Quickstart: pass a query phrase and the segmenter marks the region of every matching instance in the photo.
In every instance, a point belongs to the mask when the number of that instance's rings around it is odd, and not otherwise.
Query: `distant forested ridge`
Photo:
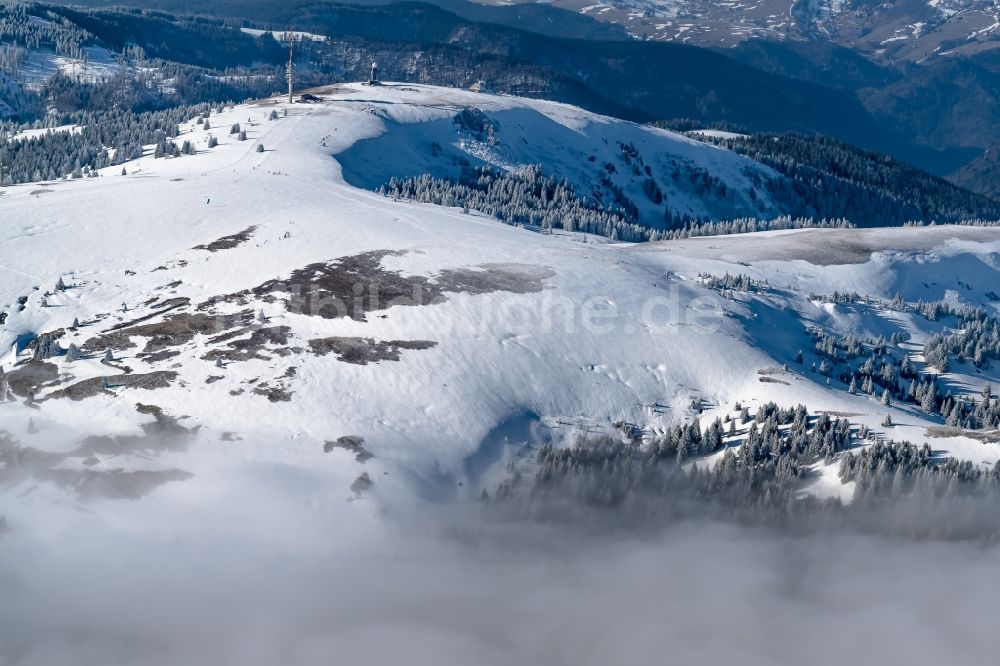
[[[121,126],[122,113],[140,114],[205,103],[217,104],[267,96],[283,89],[287,47],[266,30],[271,9],[254,2],[246,10],[262,22],[238,19],[238,7],[230,2],[225,18],[170,14],[164,11],[112,8],[94,9],[0,0],[0,119],[11,123],[0,127],[0,142],[20,129],[103,123],[103,128]],[[301,89],[344,79],[363,79],[376,58],[385,77],[459,87],[479,84],[482,89],[556,99],[621,118],[644,121],[654,116],[695,114],[699,97],[718,97],[720,90],[703,90],[704,81],[674,82],[672,101],[644,97],[642,105],[620,86],[620,77],[583,42],[547,38],[544,57],[538,54],[543,37],[496,24],[474,23],[436,7],[411,2],[364,8],[325,2],[310,9],[296,2],[294,11],[305,11],[302,28],[320,31],[330,38],[300,42],[296,49],[296,86]],[[789,218],[873,226],[1000,218],[1000,205],[892,159],[833,140],[794,134],[754,134],[718,142],[771,166],[787,178],[759,182]],[[863,129],[868,138],[879,132],[851,105],[845,106],[820,89],[789,87],[733,62],[745,76],[740,85],[775,91],[777,97],[765,96],[779,125],[799,127],[788,114],[799,113],[797,122],[843,135],[831,120],[808,120],[814,113],[839,113],[838,121]],[[721,220],[693,219],[665,209],[662,219],[638,221],[626,196],[595,205],[581,197],[576,227],[622,239],[667,238]],[[49,139],[78,144],[58,147],[58,164],[42,165],[23,147],[6,146],[0,183],[25,182],[36,174],[64,176],[80,167],[98,168],[105,150],[112,161],[134,153],[134,136],[115,137],[109,144],[81,146],[93,133],[84,131],[82,138]],[[649,45],[601,41],[608,54],[620,54],[620,67],[630,67],[647,51],[665,64],[684,56],[700,69],[726,61],[718,54],[669,44]],[[721,121],[760,128],[762,119],[740,110],[733,96],[739,89],[726,87]],[[438,194],[473,208],[491,209],[488,192],[467,190],[459,199],[436,183]],[[529,225],[563,226],[537,210],[515,214]],[[39,79],[39,60],[57,55],[62,69]],[[736,210],[731,215],[752,218],[760,212]],[[240,30],[248,25],[265,31],[258,35]],[[495,215],[511,213],[509,206],[497,206]],[[781,100],[793,92],[795,100]],[[107,122],[97,118],[107,111]]]
[[[832,138],[789,133],[777,134],[748,134],[734,133],[721,136],[695,135],[768,165],[788,178],[783,181],[774,180],[768,185],[772,195],[787,206],[791,215],[806,217],[846,218],[859,227],[896,226],[915,221],[945,223],[954,223],[974,219],[1000,219],[1000,202],[962,188],[883,154],[861,149]]]
[[[267,67],[277,64],[281,49],[265,40],[256,45],[240,34],[240,27],[282,31],[289,26],[330,37],[330,44],[315,45],[317,58],[308,65],[328,74],[326,81],[363,78],[372,59],[378,60],[387,79],[465,87],[481,81],[487,89],[564,101],[593,111],[640,122],[664,118],[696,118],[702,127],[717,122],[741,124],[755,132],[816,132],[892,155],[938,175],[956,174],[954,181],[985,193],[996,193],[996,169],[974,165],[973,173],[957,173],[997,140],[991,131],[1000,115],[1000,61],[991,50],[963,58],[942,57],[907,69],[877,65],[843,48],[829,49],[819,42],[749,40],[737,48],[711,50],[682,44],[630,39],[621,27],[537,3],[489,6],[458,0],[435,0],[434,5],[417,2],[371,2],[367,7],[320,0],[224,0],[208,4],[185,0],[143,0],[142,9],[120,9],[118,0],[78,0],[75,4],[103,7],[98,11],[37,2],[0,4],[0,16],[11,6],[27,6],[34,17],[56,16],[56,29],[79,21],[90,42],[59,35],[61,44],[101,44],[118,53],[128,44],[144,48],[149,58],[214,69]],[[12,117],[3,103],[8,98],[0,94],[0,116]]]
[[[81,55],[75,48],[105,48],[119,55],[138,46],[149,61],[164,61],[220,72],[227,69],[266,70],[281,64],[285,49],[268,35],[258,38],[240,31],[240,27],[282,31],[290,25],[330,39],[306,45],[312,52],[300,60],[301,72],[321,72],[326,82],[363,79],[372,60],[378,61],[386,79],[460,87],[481,83],[485,89],[563,101],[604,114],[640,122],[677,117],[740,123],[757,130],[816,131],[881,150],[908,150],[895,128],[876,121],[850,92],[761,71],[718,53],[685,45],[626,40],[604,28],[594,30],[585,17],[575,17],[573,30],[546,23],[548,35],[512,27],[527,23],[503,17],[514,12],[547,12],[543,9],[498,11],[455,6],[473,19],[427,4],[407,2],[362,6],[323,2],[293,1],[286,3],[247,2],[199,5],[189,2],[154,2],[175,12],[119,8],[85,9],[35,2],[0,3],[0,17],[15,23],[19,12],[45,27],[13,27],[0,42],[19,40],[24,47],[28,31],[52,33],[35,40],[30,48],[57,44],[63,53]],[[187,98],[178,103],[220,101],[217,97]],[[572,37],[600,37],[600,42]]]

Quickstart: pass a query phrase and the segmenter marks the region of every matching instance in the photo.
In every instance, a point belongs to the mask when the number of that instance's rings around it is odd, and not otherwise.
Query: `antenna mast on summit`
[[[294,57],[294,48],[295,34],[290,27],[288,31],[289,43],[289,60],[286,69],[286,77],[288,85],[288,99],[289,105],[293,103],[294,65],[293,59]]]

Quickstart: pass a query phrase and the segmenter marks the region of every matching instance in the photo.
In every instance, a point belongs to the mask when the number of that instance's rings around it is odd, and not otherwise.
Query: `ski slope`
[[[908,301],[946,299],[998,309],[991,298],[1000,265],[1000,230],[962,227],[780,232],[631,245],[575,234],[544,235],[509,226],[479,214],[385,198],[364,189],[397,165],[416,165],[420,141],[447,139],[461,145],[449,118],[473,105],[499,117],[506,160],[549,163],[571,178],[578,157],[622,138],[641,143],[653,161],[680,154],[735,178],[741,166],[734,156],[704,144],[551,103],[417,86],[344,86],[316,91],[320,102],[289,105],[278,97],[211,114],[209,131],[191,121],[178,139],[193,141],[198,153],[174,159],[144,158],[102,171],[100,177],[12,187],[0,190],[0,298],[7,316],[0,332],[0,365],[33,393],[0,405],[0,424],[30,466],[0,462],[0,510],[10,529],[53,538],[74,528],[82,510],[127,530],[166,536],[186,526],[192,512],[207,505],[242,530],[254,522],[237,508],[249,502],[280,539],[288,505],[309,515],[340,515],[346,498],[475,498],[527,438],[567,440],[589,432],[615,432],[614,422],[632,423],[649,433],[695,416],[691,401],[702,402],[702,420],[768,401],[842,413],[877,430],[888,412],[898,426],[890,433],[984,465],[1000,459],[1000,443],[963,436],[930,439],[926,415],[848,392],[810,371],[808,326],[857,335],[911,334],[908,350],[919,363],[920,340],[938,326],[912,315],[860,304],[836,305],[814,297],[837,290]],[[32,339],[51,332],[84,350],[83,358],[30,364]],[[702,284],[702,274],[747,274],[771,286],[765,294],[727,296]],[[949,382],[972,393],[1000,379],[994,370],[949,376]],[[821,476],[816,494],[840,494],[835,473]],[[252,500],[262,484],[276,503],[270,508]],[[244,143],[226,132],[236,122],[248,133]],[[363,438],[363,457],[344,437]],[[365,499],[351,506],[373,510],[378,503]],[[807,364],[793,363],[799,349],[807,350]]]

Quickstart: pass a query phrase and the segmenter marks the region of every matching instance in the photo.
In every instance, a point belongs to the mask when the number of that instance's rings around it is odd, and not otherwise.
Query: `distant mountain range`
[[[634,22],[619,25],[544,4],[490,6],[455,0],[440,0],[434,5],[412,3],[345,5],[319,0],[293,0],[283,3],[224,0],[207,5],[186,0],[154,0],[137,4],[158,12],[59,9],[60,15],[80,25],[112,52],[140,44],[148,55],[176,63],[212,69],[270,67],[275,77],[286,56],[283,50],[239,33],[239,27],[284,30],[290,26],[332,38],[326,46],[315,46],[309,65],[316,83],[364,78],[371,60],[378,59],[386,78],[461,87],[477,84],[484,89],[561,100],[602,113],[640,122],[689,119],[701,124],[728,123],[753,131],[817,133],[890,155],[943,177],[970,167],[996,139],[994,128],[1000,120],[1000,51],[989,51],[991,37],[983,32],[975,48],[966,45],[920,63],[888,49],[867,49],[861,41],[848,39],[847,18],[868,16],[862,9],[816,3],[804,14],[793,5],[793,14],[813,17],[766,32],[745,30],[741,40],[718,41],[682,36],[670,41],[643,41],[628,37]],[[959,181],[989,195],[997,195],[998,182],[987,176]],[[636,12],[660,16],[666,6],[651,2]],[[696,3],[679,2],[675,7],[678,18],[696,10]],[[944,30],[939,24],[926,20],[917,37]],[[944,23],[964,25],[954,16]],[[184,15],[208,16],[195,21]],[[710,24],[706,13],[698,24]],[[99,0],[90,5],[113,4]]]
[[[885,62],[918,62],[939,55],[973,55],[1000,45],[1000,8],[994,0],[792,0],[738,0],[723,3],[699,0],[554,0],[549,4],[624,27],[636,37],[680,42],[711,47],[727,47],[754,39],[787,40],[823,40],[845,46]],[[487,0],[494,4],[507,4],[499,0]]]

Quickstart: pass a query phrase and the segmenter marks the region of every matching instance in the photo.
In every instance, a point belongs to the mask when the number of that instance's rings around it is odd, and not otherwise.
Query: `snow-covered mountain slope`
[[[428,99],[426,89],[401,89],[390,103],[372,107],[370,138],[357,143],[338,155],[346,181],[361,188],[375,189],[392,179],[424,175],[459,181],[464,168],[486,166],[506,171],[541,164],[543,173],[567,180],[577,194],[614,205],[616,188],[638,208],[639,220],[647,227],[663,226],[665,210],[678,217],[729,219],[744,216],[772,217],[786,212],[769,198],[763,182],[780,177],[773,170],[727,150],[720,150],[676,133],[597,116],[574,107],[547,102],[451,91]]]
[[[114,55],[108,49],[97,47],[83,47],[81,57],[73,58],[59,54],[52,50],[43,48],[27,51],[19,72],[30,89],[36,89],[58,72],[82,81],[93,82],[110,76],[122,69],[122,65],[115,62]]]
[[[75,506],[110,512],[112,499],[140,499],[113,514],[132,530],[170,530],[201,504],[240,502],[260,482],[287,501],[328,512],[353,493],[475,497],[520,441],[614,430],[627,422],[650,433],[693,417],[692,402],[700,404],[702,420],[769,401],[838,412],[878,430],[887,413],[897,425],[891,436],[921,442],[979,464],[1000,459],[1000,445],[988,435],[927,428],[942,423],[911,405],[886,406],[810,369],[821,361],[808,329],[857,338],[904,336],[893,348],[923,370],[923,341],[946,326],[887,303],[893,297],[979,305],[995,315],[1000,230],[966,227],[780,232],[636,245],[612,243],[582,234],[536,234],[472,212],[392,200],[350,185],[348,173],[374,178],[381,163],[406,164],[424,151],[405,142],[443,138],[455,113],[473,101],[501,117],[501,131],[540,124],[568,141],[510,151],[514,159],[579,150],[572,137],[640,138],[653,164],[669,149],[735,164],[724,152],[661,133],[600,120],[565,106],[415,86],[371,88],[353,85],[321,90],[318,103],[286,105],[279,97],[211,114],[209,131],[192,121],[179,138],[194,143],[196,154],[172,159],[145,157],[91,178],[4,188],[0,197],[0,302],[6,304],[0,336],[0,359],[15,400],[0,404],[0,427],[9,433],[0,450],[0,510],[11,529],[57,533],[79,518]],[[977,394],[998,372],[957,363],[941,380],[956,393]],[[747,276],[756,286],[747,293],[711,281],[726,274]],[[836,303],[834,291],[871,297]],[[247,141],[225,132],[238,122]]]

